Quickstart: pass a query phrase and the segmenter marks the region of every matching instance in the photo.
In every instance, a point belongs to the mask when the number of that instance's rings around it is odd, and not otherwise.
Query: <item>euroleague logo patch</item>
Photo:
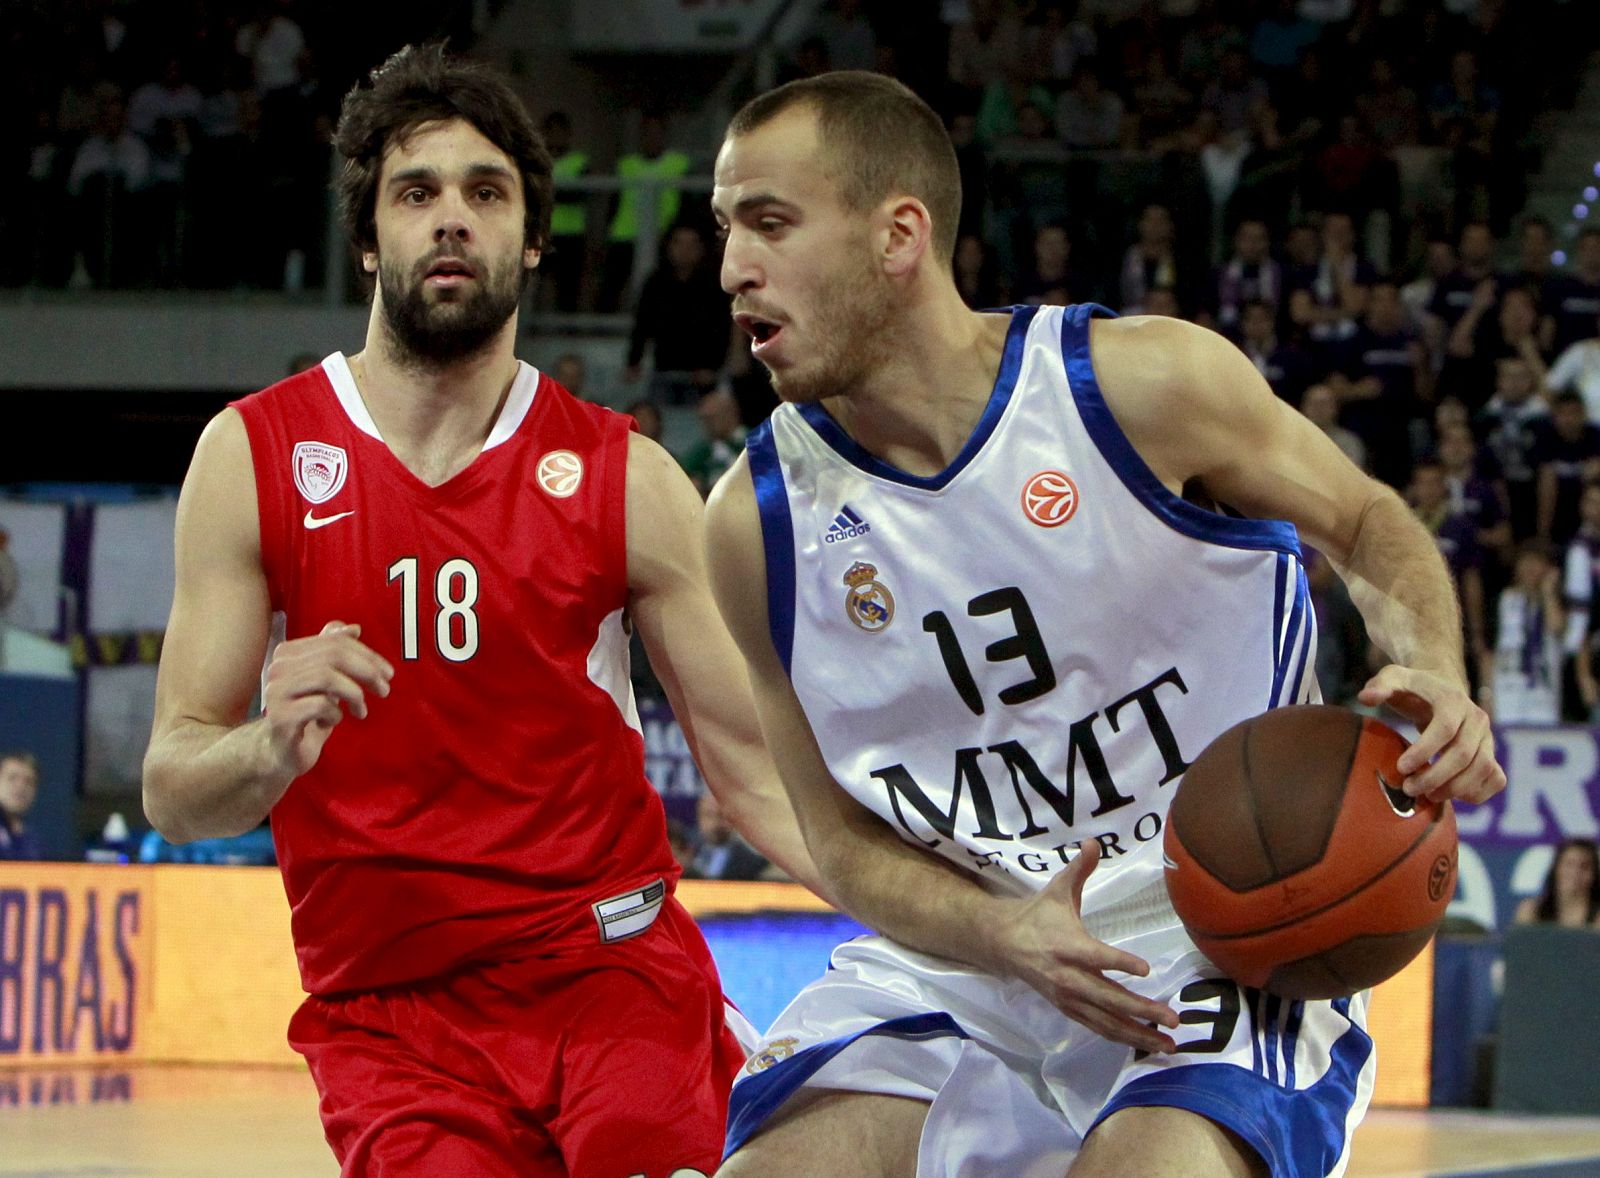
[[[547,453],[539,460],[536,470],[536,477],[544,491],[556,498],[568,498],[577,491],[582,481],[584,470],[582,459],[570,450],[558,450]]]
[[[1021,502],[1025,514],[1034,524],[1048,528],[1058,527],[1070,520],[1077,510],[1079,499],[1078,487],[1065,472],[1048,470],[1037,473],[1028,480],[1022,489]]]

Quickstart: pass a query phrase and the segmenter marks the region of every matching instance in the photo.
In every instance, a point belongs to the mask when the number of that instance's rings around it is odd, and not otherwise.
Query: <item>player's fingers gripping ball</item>
[[[1300,705],[1272,710],[1223,732],[1189,768],[1173,801],[1165,834],[1166,880],[1173,906],[1201,951],[1236,981],[1295,999],[1337,998],[1374,985],[1399,971],[1421,951],[1433,934],[1455,889],[1457,846],[1452,804],[1405,796],[1396,762],[1407,743],[1389,727],[1343,708]]]

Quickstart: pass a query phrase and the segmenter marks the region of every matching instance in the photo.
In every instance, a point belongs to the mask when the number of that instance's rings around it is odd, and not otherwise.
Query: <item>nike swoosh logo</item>
[[[324,527],[348,516],[353,515],[354,511],[347,511],[326,517],[315,517],[309,508],[303,520],[305,528],[312,530]]]

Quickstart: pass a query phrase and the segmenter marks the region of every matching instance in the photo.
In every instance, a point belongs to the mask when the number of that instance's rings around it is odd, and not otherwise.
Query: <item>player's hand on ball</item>
[[[263,702],[265,726],[273,760],[282,771],[296,778],[315,765],[327,737],[347,712],[361,719],[368,715],[367,692],[387,697],[395,668],[359,640],[360,626],[335,621],[328,623],[318,635],[284,642],[277,647],[267,667]]]
[[[1003,956],[1002,969],[1027,982],[1067,1016],[1112,1041],[1154,1052],[1171,1052],[1176,1043],[1149,1024],[1177,1027],[1178,1015],[1169,1007],[1141,996],[1104,976],[1105,971],[1114,970],[1145,977],[1150,971],[1146,961],[1089,937],[1080,918],[1082,887],[1101,856],[1099,843],[1089,839],[1075,858],[1039,893],[1018,903],[1000,932]]]
[[[1431,800],[1451,799],[1471,803],[1482,803],[1505,787],[1506,776],[1496,759],[1489,715],[1470,698],[1463,683],[1441,675],[1391,664],[1378,672],[1359,693],[1360,702],[1369,706],[1387,706],[1414,723],[1421,733],[1399,760],[1399,770],[1406,775],[1401,787],[1410,796],[1426,796]]]

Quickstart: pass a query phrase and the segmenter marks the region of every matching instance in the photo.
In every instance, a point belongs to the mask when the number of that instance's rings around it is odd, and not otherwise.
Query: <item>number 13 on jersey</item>
[[[475,566],[465,558],[456,557],[441,563],[434,577],[434,597],[437,607],[433,626],[436,649],[446,659],[453,662],[463,662],[473,657],[479,646],[479,627],[475,607],[479,594],[479,577]],[[387,570],[388,583],[400,582],[401,596],[402,655],[405,660],[419,659],[419,582],[421,575],[419,557],[409,556],[396,560]]]

